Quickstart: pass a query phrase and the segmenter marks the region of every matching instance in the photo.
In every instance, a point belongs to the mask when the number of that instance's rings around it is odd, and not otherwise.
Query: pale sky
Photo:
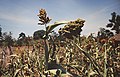
[[[44,26],[42,26],[38,25],[38,19],[37,14],[38,16],[39,11],[41,8],[46,9],[47,12],[49,17],[53,19],[52,20],[50,24],[52,24],[56,21],[69,20],[75,20],[78,18],[84,19],[86,21],[84,26],[83,28],[82,35],[88,35],[91,33],[97,33],[100,27],[105,27],[108,22],[108,21],[111,17],[111,13],[114,12],[115,12],[120,15],[120,0],[0,0],[0,23],[3,32],[7,32],[11,31],[13,33],[13,37],[17,38],[21,32],[25,32],[26,35],[28,35],[32,36],[34,32],[34,31],[42,29],[44,29]],[[60,27],[64,27],[62,26],[58,27],[54,30],[57,31]]]

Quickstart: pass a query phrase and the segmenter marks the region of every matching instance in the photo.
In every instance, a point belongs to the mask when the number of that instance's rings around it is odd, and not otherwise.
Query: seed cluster
[[[47,14],[45,10],[46,9],[41,9],[39,12],[39,16],[38,14],[39,20],[39,21],[42,22],[37,24],[43,25],[48,23],[52,20],[48,17],[47,18]]]
[[[71,21],[66,25],[62,28],[60,28],[58,32],[59,32],[60,35],[64,36],[69,39],[73,39],[73,35],[74,37],[78,37],[79,36],[81,31],[83,30],[81,29],[84,25],[85,20],[79,19],[75,20],[77,21]]]

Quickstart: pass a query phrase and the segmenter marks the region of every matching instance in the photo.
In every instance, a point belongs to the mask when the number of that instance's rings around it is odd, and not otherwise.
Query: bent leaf
[[[63,24],[66,24],[71,21],[63,21],[61,22],[55,22],[54,24],[47,26],[46,31],[47,31],[47,35],[48,34],[56,27]]]

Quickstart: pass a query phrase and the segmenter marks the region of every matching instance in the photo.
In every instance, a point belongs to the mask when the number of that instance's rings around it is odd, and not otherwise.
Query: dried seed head
[[[101,38],[100,43],[103,44],[107,43],[107,39],[102,39]]]
[[[45,9],[41,9],[39,12],[39,15],[36,15],[39,17],[39,21],[42,22],[37,24],[43,25],[48,23],[52,20],[48,17],[47,16],[47,11],[46,13]]]
[[[81,29],[84,25],[84,23],[85,21],[81,19],[77,19],[76,21],[71,21],[66,25],[62,28],[60,28],[58,32],[59,32],[60,35],[64,36],[69,39],[73,39],[73,36],[76,37],[79,35],[81,34],[79,33],[83,30]]]

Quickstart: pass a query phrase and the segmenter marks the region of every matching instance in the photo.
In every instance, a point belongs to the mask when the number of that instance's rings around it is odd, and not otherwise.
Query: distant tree
[[[21,32],[19,35],[17,42],[17,45],[20,46],[24,45],[26,42],[26,36],[24,32]]]
[[[12,38],[12,34],[13,33],[9,32],[10,33],[4,32],[2,36],[3,38],[3,43],[5,47],[6,45],[9,49],[11,55],[12,53],[11,46],[13,46],[13,42],[14,43]]]
[[[113,37],[112,36],[114,35],[113,32],[112,32],[109,30],[104,28],[100,28],[100,31],[98,31],[98,36],[97,34],[98,38],[102,39],[107,38]]]
[[[107,28],[111,28],[112,29],[110,30],[104,28],[100,28],[100,31],[98,31],[98,38],[102,39],[105,38],[109,38],[113,36],[114,34],[111,30],[115,30],[115,33],[118,34],[120,33],[120,15],[116,15],[116,13],[115,12],[111,13],[112,17],[113,18],[109,19],[109,21],[110,23],[106,25]]]
[[[25,33],[21,32],[19,35],[18,39],[21,39],[19,38],[24,39],[26,37]]]
[[[2,46],[2,28],[0,26],[0,46]]]
[[[28,48],[29,50],[30,45],[33,45],[31,44],[32,42],[31,43],[32,39],[30,36],[28,36],[24,38],[24,44],[29,47]]]
[[[109,21],[110,23],[106,25],[106,27],[110,27],[112,29],[110,30],[115,30],[115,33],[118,34],[120,33],[120,15],[116,15],[116,13],[114,11],[112,14],[111,12],[112,18],[113,19],[109,19]]]
[[[5,32],[3,34],[3,39],[5,43],[5,45],[10,45],[8,46],[13,45],[12,33],[10,31],[9,33]]]
[[[2,37],[2,28],[0,27],[0,37]],[[0,25],[1,26],[1,25]]]
[[[35,40],[42,39],[45,34],[45,31],[43,30],[37,30],[39,31],[35,31],[33,35],[33,37]]]
[[[23,44],[23,42],[22,41],[18,39],[16,42],[17,44],[17,46],[22,46]]]

